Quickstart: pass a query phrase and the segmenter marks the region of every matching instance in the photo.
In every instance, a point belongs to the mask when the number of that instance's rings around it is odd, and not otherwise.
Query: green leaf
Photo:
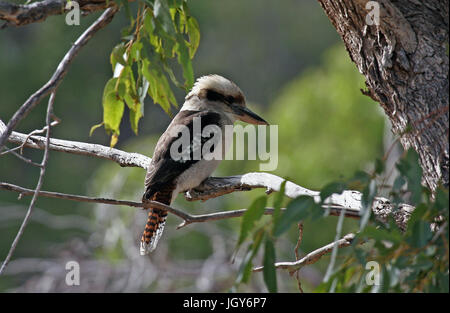
[[[290,226],[294,223],[296,223],[300,220],[305,219],[310,213],[310,209],[314,204],[314,200],[309,196],[300,196],[290,202],[287,206],[286,211],[282,212],[278,222],[274,226],[274,231],[273,229],[274,236],[279,236],[287,230],[288,230]]]
[[[261,227],[258,231],[256,231],[253,237],[253,242],[248,248],[247,252],[241,265],[236,280],[237,283],[247,283],[251,275],[253,265],[252,261],[254,257],[258,251],[265,236],[264,228]]]
[[[177,41],[176,50],[178,57],[177,56],[178,63],[182,66],[183,74],[185,81],[186,90],[190,90],[194,83],[194,74],[192,65],[189,52],[189,49],[186,42],[180,33],[177,37]]]
[[[449,196],[448,189],[445,189],[441,186],[439,186],[436,191],[435,201],[433,207],[439,212],[443,211],[446,209],[448,213],[449,203]]]
[[[155,18],[157,18],[162,25],[163,28],[165,32],[171,35],[175,35],[176,32],[174,26],[167,1],[163,0],[155,0],[154,5],[154,12]]]
[[[129,110],[130,114],[130,124],[133,131],[137,136],[138,134],[138,125],[139,121],[142,116],[141,109],[141,104],[140,102],[136,102],[136,105],[134,110],[132,109]]]
[[[418,221],[424,219],[424,215],[428,212],[429,209],[428,208],[425,204],[422,203],[415,207],[407,223],[407,229],[408,233],[412,233],[414,224]]]
[[[256,221],[262,217],[265,210],[267,200],[265,195],[260,197],[256,198],[250,206],[246,211],[243,216],[241,226],[241,230],[238,242],[238,248],[247,237],[249,233],[252,229]]]
[[[124,56],[126,49],[123,43],[116,45],[113,49],[110,56],[110,60],[112,67],[113,73],[115,70],[117,62],[118,63],[125,66],[126,64],[126,60],[125,62]]]
[[[277,293],[277,283],[275,263],[275,249],[272,241],[270,238],[266,238],[265,245],[265,250],[263,264],[264,268],[263,269],[263,278],[269,292],[273,293]]]
[[[358,235],[360,238],[364,238],[364,236],[366,236],[371,239],[375,239],[377,241],[383,241],[381,240],[389,241],[393,243],[399,243],[403,240],[400,234],[396,232],[390,232],[387,230],[383,228],[375,228],[377,227],[371,225],[367,225],[362,232]]]
[[[383,160],[377,158],[375,162],[375,173],[380,174],[382,174],[385,168],[385,165]]]
[[[144,29],[146,32],[148,36],[152,35],[155,29],[155,22],[153,18],[153,14],[151,10],[149,9],[147,9],[144,18]]]
[[[239,270],[236,278],[236,282],[237,284],[242,283],[247,283],[251,275],[252,265],[252,252],[251,247],[250,245],[239,268]]]
[[[134,42],[130,49],[130,55],[128,58],[129,65],[130,65],[134,62],[136,62],[140,60],[141,58],[141,49],[143,48],[143,44],[141,42],[137,41],[138,42]]]
[[[422,170],[419,164],[419,159],[417,153],[413,149],[409,149],[405,157],[398,162],[396,166],[399,171],[406,179],[408,183],[408,190],[411,191],[411,201],[413,205],[417,204],[421,201],[422,193],[422,187],[421,183],[422,175]]]
[[[421,248],[425,246],[431,238],[432,237],[432,233],[430,227],[430,223],[420,220],[413,225],[412,232],[411,236],[407,239],[407,242],[412,246],[417,248]]]
[[[329,184],[328,184],[323,188],[322,189],[320,193],[321,200],[323,201],[333,194],[336,193],[336,194],[340,194],[345,190],[346,186],[347,185],[341,182],[333,182]]]
[[[158,103],[163,109],[166,113],[170,115],[170,109],[172,104],[176,107],[177,105],[175,97],[164,74],[159,70],[157,66],[151,66],[148,58],[143,60],[142,72],[143,76],[148,80],[149,84],[148,93],[155,103]]]
[[[190,45],[189,46],[190,58],[192,59],[194,56],[198,48],[200,41],[200,32],[199,25],[196,19],[190,16],[189,15],[187,22],[187,32],[189,37],[189,41]]]
[[[119,98],[117,93],[115,89],[117,81],[117,78],[111,78],[105,86],[103,96],[103,120],[105,128],[107,132],[112,132],[118,135],[120,134],[119,129],[124,110],[124,105],[123,101]]]

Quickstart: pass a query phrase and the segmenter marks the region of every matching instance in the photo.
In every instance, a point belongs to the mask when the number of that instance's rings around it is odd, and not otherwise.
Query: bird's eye
[[[226,96],[228,97],[225,97],[225,101],[227,104],[231,104],[234,103],[234,99],[235,101],[234,97],[230,96]]]

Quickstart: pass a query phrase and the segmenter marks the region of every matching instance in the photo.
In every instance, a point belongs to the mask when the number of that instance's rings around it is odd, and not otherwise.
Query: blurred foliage
[[[430,189],[420,186],[421,172],[417,153],[412,149],[407,151],[397,165],[399,175],[396,180],[403,182],[391,187],[391,196],[403,203],[410,202],[415,208],[408,220],[406,230],[400,230],[391,214],[386,222],[382,222],[370,212],[377,190],[377,181],[383,173],[378,166],[371,174],[360,172],[347,183],[357,180],[361,182],[363,197],[368,200],[361,213],[359,229],[354,230],[356,235],[350,248],[350,253],[337,268],[329,267],[331,275],[325,275],[323,283],[316,288],[318,292],[449,292],[449,229],[448,225],[449,211],[449,195],[448,188],[439,187],[434,196]],[[253,256],[260,250],[261,238],[265,238],[264,257],[264,280],[269,291],[276,291],[276,270],[273,265],[274,259],[273,241],[291,226],[308,219],[321,219],[329,213],[319,207],[328,196],[334,193],[341,193],[347,184],[340,182],[328,184],[321,192],[322,203],[316,204],[311,196],[301,196],[290,201],[280,217],[274,215],[271,221],[262,227],[255,227],[265,208],[265,204],[256,199],[250,207],[252,219],[242,219],[241,234],[244,229],[246,234],[253,233],[253,241],[249,246],[249,251],[241,264],[246,279],[237,280],[237,284],[247,282],[251,273]],[[395,202],[393,212],[399,209],[400,202]],[[279,209],[279,201],[274,201],[274,208]],[[364,218],[367,211],[370,218],[367,222]],[[342,232],[338,229],[338,238],[343,237]]]

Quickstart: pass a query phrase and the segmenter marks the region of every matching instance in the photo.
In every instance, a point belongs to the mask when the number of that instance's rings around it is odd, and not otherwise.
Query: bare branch
[[[26,101],[15,113],[8,123],[5,130],[0,135],[0,149],[1,149],[13,130],[17,125],[43,98],[56,89],[66,74],[69,66],[72,61],[81,49],[92,37],[97,31],[109,24],[117,10],[117,6],[115,6],[108,9],[86,30],[83,33],[72,46],[59,64],[56,70],[51,78],[48,82],[32,95]]]
[[[32,23],[44,21],[47,17],[54,15],[58,15],[66,13],[68,10],[65,8],[68,1],[64,0],[45,0],[43,1],[36,2],[29,4],[18,4],[0,1],[0,20],[5,20],[6,23],[4,27],[9,25],[20,26]],[[81,11],[85,14],[105,9],[115,5],[115,1],[95,0],[77,0]]]
[[[123,167],[140,167],[146,169],[150,163],[151,158],[138,153],[131,153],[105,146],[96,144],[51,138],[49,148],[50,150],[63,152],[111,160]],[[28,141],[25,142],[27,135],[19,132],[13,132],[8,139],[9,142],[21,145],[25,143],[26,147],[37,149],[44,149],[45,137],[39,136],[31,136]]]
[[[9,150],[2,152],[4,153],[0,153],[0,157],[3,154],[9,153],[13,155],[26,163],[37,167],[41,167],[41,164],[36,163],[29,159],[14,151],[16,149],[7,149]],[[17,147],[15,148],[19,148],[21,147]]]
[[[293,262],[283,262],[275,263],[275,269],[285,269],[291,272],[297,271],[301,268],[306,265],[312,264],[316,262],[324,255],[332,251],[335,245],[340,248],[345,247],[351,245],[355,236],[355,235],[351,233],[344,236],[343,238],[329,244],[313,251],[301,259],[297,261]],[[259,272],[263,270],[263,266],[260,266],[253,269],[254,272]]]
[[[155,201],[148,201],[145,203],[131,201],[110,199],[106,198],[91,197],[76,195],[55,192],[39,191],[37,196],[62,199],[80,202],[96,203],[100,203],[112,205],[121,205],[139,208],[157,208],[166,210],[184,220],[185,221],[176,228],[178,229],[192,223],[196,223],[238,217],[242,216],[245,213],[246,209],[221,212],[199,215],[192,215],[159,202]],[[17,192],[21,195],[33,195],[36,191],[8,183],[0,182],[0,189]],[[268,215],[272,214],[274,210],[273,208],[265,208],[265,214]]]

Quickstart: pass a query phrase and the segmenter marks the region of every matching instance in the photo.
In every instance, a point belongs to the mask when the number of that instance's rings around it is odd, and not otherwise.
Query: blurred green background
[[[195,76],[218,73],[236,82],[245,93],[250,107],[272,124],[278,125],[278,167],[273,173],[290,179],[305,188],[318,189],[330,182],[351,176],[355,171],[368,169],[375,158],[384,155],[385,120],[378,105],[360,92],[364,82],[318,2],[314,0],[295,0],[271,1],[267,0],[225,1],[196,0],[189,2],[191,13],[199,22],[201,34],[200,47],[194,59]],[[138,242],[146,220],[145,212],[134,208],[83,204],[68,201],[40,198],[37,203],[33,216],[4,275],[0,277],[0,291],[77,291],[226,292],[232,288],[243,252],[239,252],[233,264],[231,260],[239,233],[240,219],[194,224],[176,231],[179,218],[170,215],[163,236],[155,253],[147,257],[139,257]],[[81,26],[66,26],[63,16],[50,17],[45,22],[16,28],[9,27],[0,31],[0,119],[7,122],[20,104],[47,81],[71,44],[100,13],[81,18]],[[57,92],[54,113],[63,121],[51,131],[53,137],[108,145],[109,139],[101,128],[89,136],[90,127],[102,120],[101,98],[104,85],[112,75],[109,57],[111,50],[120,40],[120,29],[128,25],[124,12],[119,12],[111,24],[97,34],[75,59]],[[51,151],[43,189],[68,193],[139,201],[143,191],[144,170],[121,167],[108,161]],[[118,148],[151,156],[155,143],[171,119],[147,98],[144,118],[140,121],[138,137],[133,134],[126,118],[122,122]],[[30,198],[17,199],[17,194],[0,190],[0,260],[5,257],[23,218]],[[202,213],[244,208],[265,190],[235,193],[205,202],[188,202],[180,195],[174,205],[192,213]],[[33,189],[38,179],[38,169],[24,163],[11,155],[0,156],[0,180]],[[305,222],[301,253],[305,254],[333,240],[336,232],[336,217],[329,217],[324,220]],[[321,282],[329,260],[327,256],[316,264],[303,268],[300,274],[304,291],[311,291]],[[234,175],[259,170],[259,161],[223,161],[214,176]],[[298,234],[294,226],[287,235],[282,236],[276,245],[277,261],[295,260],[294,249]],[[44,126],[46,106],[41,102],[16,130],[25,133]],[[65,263],[71,260],[79,261],[81,268],[81,285],[69,287],[65,283]],[[237,291],[266,292],[261,273],[253,273],[251,284],[238,286]],[[279,291],[297,292],[297,281],[281,270],[278,274]],[[36,161],[40,160],[42,152],[26,149],[24,155]],[[344,232],[355,230],[356,223],[346,220]],[[178,105],[183,103],[184,91],[177,90]],[[261,256],[257,256],[254,265],[260,265]]]

